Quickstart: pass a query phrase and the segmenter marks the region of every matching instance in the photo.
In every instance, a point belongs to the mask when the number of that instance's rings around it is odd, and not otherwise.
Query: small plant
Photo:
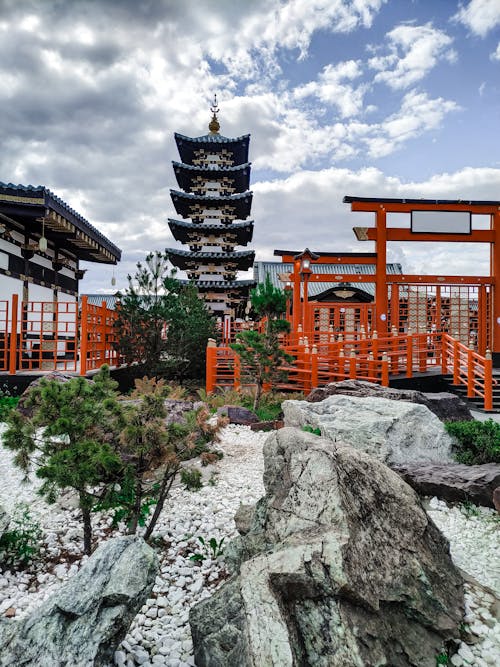
[[[11,410],[15,408],[20,400],[20,396],[13,396],[10,391],[6,385],[4,385],[4,389],[0,389],[0,422],[4,422]]]
[[[478,507],[470,501],[466,500],[460,504],[460,509],[461,513],[465,515],[467,518],[476,517],[480,516],[481,513]]]
[[[439,667],[439,665],[448,665],[450,664],[448,655],[444,652],[440,652],[440,653],[436,655],[436,667]]]
[[[198,536],[198,540],[202,546],[202,551],[192,554],[189,559],[195,562],[203,562],[206,558],[210,558],[213,560],[223,555],[223,546],[225,538],[223,538],[219,541],[213,537],[207,542],[202,536]]]
[[[186,490],[193,491],[199,490],[203,486],[202,481],[202,476],[201,471],[195,468],[183,468],[180,475],[181,482],[185,485]]]
[[[211,475],[208,481],[208,484],[213,487],[217,485],[218,483],[218,477],[216,472],[214,470]]]
[[[5,566],[20,569],[24,568],[30,561],[37,557],[40,550],[40,541],[42,536],[42,532],[38,523],[32,516],[26,504],[21,504],[16,507],[14,514],[9,523],[9,530],[5,531],[0,538],[0,563]]]
[[[455,453],[455,459],[460,463],[471,465],[477,465],[487,463],[500,463],[500,424],[490,419],[483,422],[473,420],[469,421],[448,422],[444,425],[449,434],[455,437],[458,442]]]
[[[321,431],[319,427],[313,427],[310,425],[304,425],[302,428],[303,431],[306,432],[319,436],[321,436]]]

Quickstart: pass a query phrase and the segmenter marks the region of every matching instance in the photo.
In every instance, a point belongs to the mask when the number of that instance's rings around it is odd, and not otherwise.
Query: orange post
[[[453,339],[453,385],[460,385],[460,376],[459,378],[460,370],[459,344],[457,340]]]
[[[18,315],[18,309],[19,299],[17,294],[13,294],[12,299],[11,331],[9,353],[9,374],[14,375],[16,374],[17,366],[17,337]]]
[[[485,358],[484,371],[484,410],[493,410],[492,387],[493,380],[492,375],[492,358],[490,350],[486,350]]]
[[[301,296],[300,267],[300,260],[294,260],[294,267],[292,277],[293,286],[292,309],[292,332],[297,333],[299,325],[301,321]]]
[[[356,379],[356,355],[354,350],[352,350],[350,354],[349,361],[349,379]]]
[[[413,339],[411,334],[406,336],[406,377],[411,378],[413,374]]]
[[[474,361],[473,356],[474,354],[472,349],[468,349],[467,354],[467,397],[471,399],[474,395]]]
[[[235,355],[234,360],[234,389],[238,391],[241,387],[241,363],[240,359],[238,355]]]
[[[389,364],[386,351],[382,354],[381,369],[381,382],[382,386],[389,386]]]
[[[210,338],[208,340],[206,351],[206,392],[209,394],[213,392],[215,388],[216,384],[216,375],[217,353],[217,349],[216,344],[214,339]]]
[[[311,388],[313,389],[318,386],[318,351],[316,345],[313,345],[311,355]]]
[[[387,243],[386,210],[382,203],[376,212],[376,283],[375,304],[376,312],[377,330],[384,335],[387,331],[388,302],[387,287],[386,267]]]
[[[88,336],[88,297],[85,295],[82,296],[81,315],[81,328],[80,351],[80,375],[85,376],[87,371]]]

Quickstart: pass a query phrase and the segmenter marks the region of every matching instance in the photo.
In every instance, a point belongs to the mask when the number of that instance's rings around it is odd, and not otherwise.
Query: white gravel
[[[125,639],[115,653],[115,664],[120,667],[151,666],[185,667],[194,664],[188,618],[189,607],[209,595],[226,576],[223,561],[204,560],[201,565],[194,564],[188,557],[201,549],[197,537],[231,540],[236,534],[233,517],[240,503],[254,503],[263,493],[262,475],[263,469],[262,445],[268,434],[252,432],[248,427],[229,425],[223,431],[218,448],[224,452],[224,458],[212,466],[214,485],[207,484],[197,492],[189,492],[178,486],[173,490],[155,531],[165,545],[159,550],[161,566],[151,597],[137,615]],[[453,666],[487,667],[500,664],[500,572],[500,523],[494,511],[483,508],[468,517],[457,507],[451,507],[436,499],[430,499],[428,512],[450,541],[451,553],[455,563],[480,583],[466,583],[466,614],[464,620],[465,640],[451,660]],[[33,610],[66,579],[76,572],[85,559],[81,557],[82,531],[74,501],[69,495],[54,506],[49,506],[35,494],[36,483],[22,484],[20,472],[13,466],[11,453],[0,447],[0,503],[10,512],[18,501],[29,501],[32,514],[37,517],[44,531],[44,561],[23,573],[0,572],[0,616],[13,606],[17,619]],[[99,540],[109,535],[110,518],[102,515],[96,522],[95,534]]]

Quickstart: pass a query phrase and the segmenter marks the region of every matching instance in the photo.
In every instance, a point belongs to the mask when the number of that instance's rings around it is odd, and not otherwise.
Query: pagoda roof
[[[225,225],[213,223],[204,223],[200,224],[172,219],[168,220],[169,227],[175,239],[183,243],[187,243],[194,235],[199,236],[205,236],[208,234],[218,235],[222,237],[229,235],[234,235],[237,245],[245,245],[252,240],[254,224],[252,220],[241,222],[236,222],[229,225]]]
[[[250,137],[249,134],[234,138],[229,138],[217,133],[212,133],[197,137],[189,137],[178,133],[174,133],[175,140],[183,163],[191,164],[194,158],[194,152],[204,148],[211,153],[217,153],[224,149],[232,151],[235,164],[242,164],[248,162],[248,153]]]
[[[211,291],[218,292],[237,291],[248,294],[250,289],[256,288],[257,283],[253,280],[231,281],[208,281],[182,281],[187,284],[191,282],[194,282],[197,288],[200,292]]]
[[[212,180],[217,180],[226,177],[230,177],[237,192],[242,193],[249,189],[251,165],[248,161],[239,165],[228,167],[203,167],[172,161],[174,171],[179,187],[186,191],[191,192],[193,179],[197,176]]]
[[[190,210],[190,205],[195,204],[200,204],[209,209],[218,209],[227,206],[234,208],[235,215],[239,219],[244,219],[248,217],[250,213],[253,195],[251,191],[224,196],[197,195],[171,189],[171,194],[172,200],[177,213],[186,218],[192,217]]]
[[[104,263],[117,263],[121,257],[121,250],[83,217],[57,196],[44,186],[24,185],[0,182],[0,212],[14,223],[29,231],[42,235],[42,223],[44,227],[43,232],[46,238],[59,243],[63,240],[65,247],[77,257],[86,261]]]
[[[255,256],[255,251],[221,252],[193,252],[182,250],[167,248],[166,251],[172,264],[181,269],[191,268],[193,264],[200,265],[209,264],[224,265],[235,262],[240,270],[246,270],[252,267]]]

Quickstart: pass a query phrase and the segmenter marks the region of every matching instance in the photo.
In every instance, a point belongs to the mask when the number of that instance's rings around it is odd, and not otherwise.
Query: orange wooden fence
[[[83,296],[80,311],[77,301],[20,301],[18,295],[13,295],[11,299],[0,301],[0,371],[9,373],[49,371],[57,370],[70,373],[79,373],[84,375],[89,371],[97,369],[105,363],[114,366],[119,365],[122,361],[116,350],[114,327],[116,312],[108,308],[104,300],[100,306],[88,304],[87,297]]]
[[[352,332],[352,336],[318,331],[301,334],[297,342],[292,342],[290,336],[283,341],[283,349],[295,359],[281,368],[287,376],[287,380],[277,384],[277,388],[308,392],[314,387],[349,378],[369,381],[388,386],[390,377],[399,376],[411,378],[414,373],[432,370],[445,374],[453,368],[454,384],[466,384],[469,397],[479,396],[483,399],[485,410],[492,410],[492,387],[493,383],[491,355],[482,356],[457,341],[447,334],[431,333],[398,335],[395,329],[390,336],[379,338],[375,331],[370,337]],[[218,387],[225,388],[229,387],[240,388],[246,375],[235,352],[228,346],[217,347],[214,340],[207,346],[206,390],[210,393]]]

